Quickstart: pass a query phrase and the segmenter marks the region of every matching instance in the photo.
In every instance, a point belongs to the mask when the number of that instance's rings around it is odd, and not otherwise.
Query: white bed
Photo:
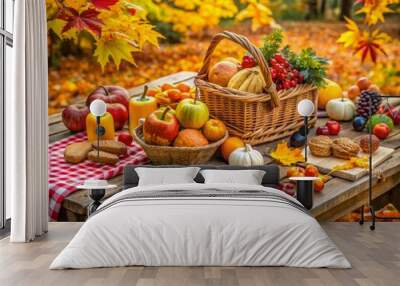
[[[81,228],[73,239],[51,264],[50,269],[108,267],[135,265],[158,266],[276,266],[350,268],[350,264],[342,253],[330,239],[315,219],[308,214],[295,199],[278,190],[264,186],[229,184],[204,184],[192,183],[184,184],[133,187],[123,191],[106,200],[97,211]]]

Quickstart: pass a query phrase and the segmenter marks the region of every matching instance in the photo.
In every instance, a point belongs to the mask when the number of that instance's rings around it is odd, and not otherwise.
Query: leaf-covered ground
[[[114,84],[123,86],[128,89],[163,76],[180,71],[198,71],[201,67],[203,58],[210,41],[208,36],[201,39],[188,39],[179,44],[162,45],[160,49],[148,48],[142,53],[135,56],[137,67],[126,63],[118,70],[112,65],[108,65],[103,73],[99,65],[90,57],[79,58],[72,56],[61,59],[58,69],[51,67],[49,71],[49,114],[60,112],[65,106],[88,95],[97,85],[106,84]],[[285,43],[289,44],[295,51],[307,47],[311,47],[316,50],[319,55],[329,58],[330,62],[328,73],[330,78],[340,83],[344,89],[348,88],[358,77],[367,75],[372,77],[375,83],[382,87],[385,92],[400,95],[400,78],[393,75],[396,71],[400,71],[400,41],[396,40],[386,46],[387,58],[381,58],[378,65],[367,64],[361,65],[360,59],[349,50],[343,48],[336,42],[345,25],[338,23],[304,23],[295,22],[284,24],[285,36]],[[215,52],[215,60],[228,56],[241,57],[245,52],[238,46],[227,45],[224,41]],[[267,31],[251,33],[247,26],[242,25],[234,30],[249,37],[253,43],[260,45],[262,37]]]

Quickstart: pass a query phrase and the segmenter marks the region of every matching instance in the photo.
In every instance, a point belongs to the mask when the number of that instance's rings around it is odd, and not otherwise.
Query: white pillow
[[[207,169],[200,172],[204,178],[205,184],[210,183],[227,183],[242,184],[257,185],[261,185],[264,176],[266,172],[261,170],[219,170]]]
[[[138,175],[139,179],[138,186],[159,185],[172,184],[176,184],[195,183],[194,179],[198,173],[200,169],[199,167],[193,167],[171,168],[147,168],[139,167],[134,169]]]

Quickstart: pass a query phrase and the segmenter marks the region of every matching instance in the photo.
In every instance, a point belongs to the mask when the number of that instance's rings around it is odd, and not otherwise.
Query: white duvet
[[[350,268],[350,264],[341,252],[330,239],[315,219],[292,205],[273,200],[265,200],[261,198],[231,197],[191,197],[155,198],[132,200],[120,200],[138,192],[154,191],[183,190],[205,192],[209,189],[220,191],[258,190],[299,204],[296,200],[278,190],[261,186],[230,184],[197,184],[192,184],[137,187],[120,192],[107,200],[100,206],[98,213],[88,219],[73,239],[51,264],[50,269],[106,267],[126,266],[131,265],[160,266],[278,266]]]

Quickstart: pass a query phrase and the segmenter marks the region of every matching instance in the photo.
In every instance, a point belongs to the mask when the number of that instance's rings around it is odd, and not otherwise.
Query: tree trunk
[[[326,5],[327,0],[326,2],[326,0],[322,0],[321,3],[320,10],[320,14],[322,17],[323,18],[325,17]]]
[[[351,12],[353,1],[351,0],[342,0],[341,2],[341,6],[339,19],[343,21],[345,17],[351,18]]]
[[[308,12],[306,16],[306,20],[314,19],[318,17],[318,1],[316,0],[307,0],[308,4]]]

